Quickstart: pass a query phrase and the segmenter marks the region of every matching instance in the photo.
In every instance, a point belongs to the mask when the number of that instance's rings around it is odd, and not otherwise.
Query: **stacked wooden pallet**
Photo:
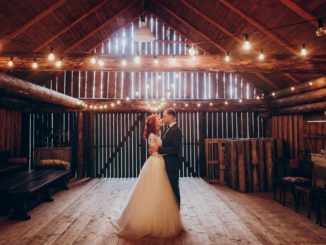
[[[248,192],[271,191],[273,186],[273,180],[274,162],[276,158],[282,156],[282,141],[271,138],[258,139],[254,138],[255,139],[205,139],[206,163],[206,168],[207,178],[210,183],[218,183],[222,185],[226,185],[236,190],[243,192]]]

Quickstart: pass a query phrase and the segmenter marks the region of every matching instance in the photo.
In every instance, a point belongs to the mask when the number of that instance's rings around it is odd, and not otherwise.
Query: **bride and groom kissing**
[[[114,224],[118,235],[124,238],[131,239],[138,239],[146,236],[157,237],[172,237],[178,235],[183,229],[180,212],[179,170],[181,166],[182,133],[176,122],[176,112],[173,108],[169,108],[164,111],[162,119],[156,114],[147,117],[144,129],[144,139],[148,140],[150,157],[145,162],[140,172],[139,176],[119,217],[115,220]],[[163,121],[168,127],[162,134],[162,140],[159,135],[163,125]]]

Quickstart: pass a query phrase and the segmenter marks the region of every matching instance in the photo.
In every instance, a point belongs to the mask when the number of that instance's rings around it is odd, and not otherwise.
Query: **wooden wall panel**
[[[305,120],[303,115],[280,115],[278,116],[272,116],[271,120],[272,124],[271,126],[272,136],[273,137],[285,140],[289,149],[288,153],[290,158],[298,158],[301,151],[306,151],[315,153],[319,153],[321,149],[326,149],[326,120],[314,121]]]
[[[0,151],[8,150],[11,151],[12,156],[19,156],[21,152],[21,147],[22,119],[22,114],[20,111],[16,111],[2,108],[0,108]]]

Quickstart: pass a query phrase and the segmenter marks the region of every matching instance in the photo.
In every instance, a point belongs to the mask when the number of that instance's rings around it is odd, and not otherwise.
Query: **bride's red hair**
[[[151,115],[146,118],[145,123],[143,136],[146,141],[151,133],[157,134],[156,125],[156,123],[158,119],[158,115],[156,114],[152,115]]]

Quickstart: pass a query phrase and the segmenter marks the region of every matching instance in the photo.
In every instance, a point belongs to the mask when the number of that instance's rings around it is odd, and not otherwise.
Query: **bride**
[[[166,171],[163,157],[155,151],[147,160],[141,170],[138,179],[131,192],[127,202],[115,224],[117,234],[122,237],[132,239],[138,239],[146,236],[161,237],[169,237],[176,236],[183,228],[178,206],[170,183]],[[144,133],[144,138],[148,140],[149,146],[155,144],[162,145],[162,141],[158,135],[162,125],[162,121],[158,115],[152,115],[146,118]]]

